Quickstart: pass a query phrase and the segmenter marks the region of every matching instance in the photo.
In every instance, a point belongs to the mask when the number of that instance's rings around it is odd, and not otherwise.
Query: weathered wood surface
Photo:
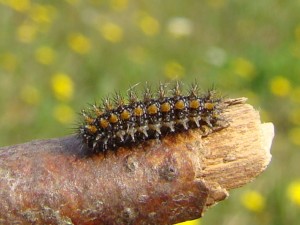
[[[101,154],[88,156],[85,149],[75,135],[62,138],[46,140],[38,140],[18,145],[0,148],[0,224],[78,224],[82,225],[95,224],[171,224],[200,217],[208,207],[228,197],[228,190],[239,187],[251,181],[263,171],[269,163],[271,158],[270,149],[274,133],[274,129],[271,123],[261,124],[259,114],[252,106],[243,103],[243,99],[230,100],[236,103],[231,105],[225,114],[226,118],[230,120],[230,127],[202,138],[199,131],[195,130],[185,133],[169,136],[160,141],[153,140],[132,149],[121,148],[116,152],[109,152],[105,155]]]

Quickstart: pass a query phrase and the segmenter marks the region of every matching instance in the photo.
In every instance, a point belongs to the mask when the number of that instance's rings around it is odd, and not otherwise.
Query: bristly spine
[[[181,83],[176,82],[174,87],[168,91],[166,83],[160,83],[157,92],[153,93],[150,86],[146,83],[143,93],[142,99],[139,99],[135,85],[128,90],[128,97],[127,102],[120,93],[116,93],[112,98],[104,98],[102,105],[98,105],[94,104],[89,110],[82,110],[81,114],[84,119],[78,129],[79,136],[82,140],[92,152],[105,152],[109,150],[115,150],[119,147],[137,144],[152,139],[159,139],[173,133],[183,132],[188,130],[197,128],[201,130],[204,136],[228,126],[227,121],[223,118],[222,114],[226,106],[223,98],[218,95],[214,89],[208,90],[206,93],[199,95],[199,89],[197,83],[193,83],[185,96],[182,92]]]

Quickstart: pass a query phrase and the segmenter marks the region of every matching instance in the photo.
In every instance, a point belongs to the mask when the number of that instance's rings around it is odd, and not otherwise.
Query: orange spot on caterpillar
[[[124,120],[128,120],[131,116],[130,112],[127,110],[123,110],[125,111],[122,111],[121,115],[121,119]]]
[[[185,104],[183,100],[178,100],[175,104],[175,108],[179,110],[183,110],[185,108]]]
[[[119,120],[117,115],[115,114],[111,114],[109,118],[109,122],[112,123],[117,123]]]
[[[214,108],[215,104],[213,103],[205,103],[204,106],[204,108],[208,110],[212,110]]]
[[[166,102],[162,104],[161,107],[161,111],[165,113],[170,111],[171,109],[171,105],[167,102]]]
[[[157,114],[158,110],[157,106],[155,104],[151,104],[153,105],[148,106],[147,111],[150,115],[152,115]]]
[[[199,100],[195,99],[196,100],[191,100],[189,103],[189,107],[192,109],[198,109],[200,107],[200,103]]]
[[[109,126],[109,122],[105,119],[101,118],[100,120],[100,124],[99,125],[103,128],[105,129],[106,128]]]
[[[134,111],[134,115],[137,116],[142,116],[144,113],[143,109],[139,106],[135,108]]]

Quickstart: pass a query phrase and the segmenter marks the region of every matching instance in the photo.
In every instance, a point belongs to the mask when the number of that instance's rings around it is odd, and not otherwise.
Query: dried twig
[[[121,148],[116,152],[88,156],[76,136],[69,136],[64,138],[34,141],[23,144],[0,148],[0,224],[78,224],[82,225],[93,224],[171,224],[200,217],[203,211],[215,203],[224,199],[228,196],[228,190],[239,187],[251,181],[265,169],[270,161],[271,156],[269,151],[273,136],[273,127],[271,123],[261,124],[258,112],[253,109],[250,105],[244,104],[245,99],[241,98],[226,101],[230,105],[225,115],[231,121],[229,127],[202,139],[200,132],[196,130],[185,133],[169,136],[160,141],[153,140],[132,149]]]

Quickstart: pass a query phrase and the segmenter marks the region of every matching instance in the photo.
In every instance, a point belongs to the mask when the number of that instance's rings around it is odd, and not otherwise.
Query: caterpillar
[[[228,126],[227,121],[222,117],[222,113],[226,107],[224,103],[224,99],[218,95],[214,89],[210,89],[205,93],[199,94],[199,89],[197,83],[193,83],[187,93],[184,95],[182,89],[182,83],[176,82],[173,88],[168,89],[166,84],[160,83],[156,92],[153,92],[147,82],[143,92],[143,96],[139,98],[135,86],[129,88],[127,100],[119,92],[111,98],[105,98],[101,105],[94,104],[87,110],[81,110],[83,121],[78,129],[78,134],[82,141],[88,148],[91,152],[105,152],[109,150],[116,150],[117,148],[140,143],[152,139],[160,139],[168,135],[186,131],[190,129],[200,129],[204,136]]]

